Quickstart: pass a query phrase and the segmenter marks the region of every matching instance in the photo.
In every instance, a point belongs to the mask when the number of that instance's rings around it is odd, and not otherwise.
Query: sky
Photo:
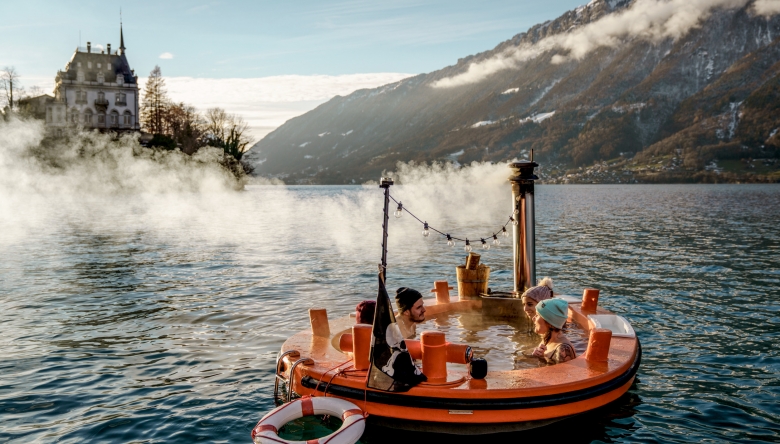
[[[406,1],[379,2],[375,1],[155,1],[139,0],[132,2],[98,1],[16,1],[4,0],[0,12],[0,67],[15,66],[24,87],[39,86],[49,93],[57,71],[67,63],[76,47],[91,42],[94,47],[111,43],[113,50],[119,46],[119,26],[121,6],[126,54],[141,82],[156,65],[160,66],[172,99],[194,105],[200,110],[217,105],[248,120],[254,137],[258,139],[291,118],[304,113],[335,96],[396,81],[411,75],[429,72],[457,63],[458,58],[485,51],[538,23],[555,18],[588,0]]]

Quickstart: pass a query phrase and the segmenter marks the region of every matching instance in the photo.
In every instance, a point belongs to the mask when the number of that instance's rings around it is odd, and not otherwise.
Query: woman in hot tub
[[[576,358],[576,353],[572,344],[561,331],[568,318],[568,303],[561,299],[550,299],[539,302],[535,307],[536,315],[534,318],[534,331],[543,338],[539,346],[534,351],[532,355],[544,360],[549,364],[555,364],[565,362]]]
[[[551,278],[546,277],[540,281],[538,285],[528,289],[522,294],[521,298],[524,312],[525,312],[529,319],[534,320],[533,319],[536,314],[535,306],[540,302],[551,298],[554,296],[553,289],[553,283]]]

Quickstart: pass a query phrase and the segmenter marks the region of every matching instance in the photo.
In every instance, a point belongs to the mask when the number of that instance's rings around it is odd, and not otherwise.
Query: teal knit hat
[[[554,298],[541,301],[536,306],[536,311],[543,319],[556,328],[561,329],[565,323],[568,317],[568,303],[562,299]]]

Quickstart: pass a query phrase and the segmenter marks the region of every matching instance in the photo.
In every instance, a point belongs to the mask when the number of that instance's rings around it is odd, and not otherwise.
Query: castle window
[[[78,123],[79,118],[79,114],[78,110],[74,108],[75,109],[72,109],[70,114],[71,120],[71,122],[76,123]]]
[[[117,111],[113,109],[110,115],[110,123],[113,127],[114,126],[118,125],[119,117],[119,115]]]
[[[121,106],[126,106],[126,94],[122,93],[116,93],[115,104]]]
[[[77,62],[77,67],[81,68],[79,67],[81,67],[81,62]]]
[[[92,119],[93,115],[92,111],[88,109],[88,110],[85,111],[84,115],[84,119],[83,119],[85,124],[91,125],[93,120]]]
[[[104,102],[105,100],[105,93],[101,91],[102,92],[98,92],[98,99],[100,102]]]
[[[101,68],[101,63],[97,63],[96,67],[99,69]]]
[[[105,124],[105,113],[99,113],[98,116],[98,123],[101,124]]]
[[[85,78],[84,72],[82,71],[78,71],[77,74],[77,81],[79,82],[83,82]],[[79,64],[80,66],[80,63]]]
[[[76,103],[82,104],[86,104],[87,102],[87,92],[85,91],[76,91]]]
[[[88,69],[91,69],[92,68],[92,64],[90,60],[87,65],[88,67]]]
[[[100,83],[104,83],[105,79],[104,77],[104,73],[102,71],[97,73],[97,81]]]
[[[122,85],[124,82],[124,78],[122,74],[118,74],[116,78],[116,80],[117,84]]]
[[[123,124],[126,126],[130,126],[134,123],[132,122],[133,118],[132,113],[129,111],[125,111],[124,115],[123,116]]]

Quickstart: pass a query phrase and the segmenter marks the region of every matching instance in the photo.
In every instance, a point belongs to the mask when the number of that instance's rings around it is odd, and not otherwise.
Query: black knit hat
[[[411,309],[413,305],[418,301],[416,300],[422,299],[422,294],[416,290],[405,287],[402,287],[396,290],[396,304],[400,314],[407,310]]]

